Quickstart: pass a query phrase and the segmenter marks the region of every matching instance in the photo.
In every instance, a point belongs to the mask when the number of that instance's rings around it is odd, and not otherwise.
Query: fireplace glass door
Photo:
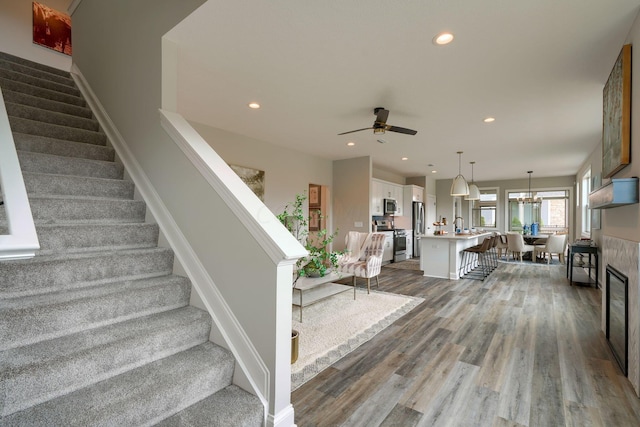
[[[610,347],[621,368],[625,375],[627,375],[628,318],[628,278],[623,274],[614,268],[608,265],[606,269],[606,301],[607,305],[606,316],[606,337]]]

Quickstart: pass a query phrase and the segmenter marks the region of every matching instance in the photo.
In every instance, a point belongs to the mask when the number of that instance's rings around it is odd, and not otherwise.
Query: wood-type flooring
[[[500,263],[498,268],[484,281],[466,279],[455,281],[426,278],[418,271],[382,268],[379,290],[422,297],[425,301],[409,313],[292,393],[296,423],[299,427],[328,426],[493,426],[498,427],[515,426],[640,426],[640,400],[618,367],[600,328],[601,291],[591,287],[569,286],[564,266],[549,266]]]

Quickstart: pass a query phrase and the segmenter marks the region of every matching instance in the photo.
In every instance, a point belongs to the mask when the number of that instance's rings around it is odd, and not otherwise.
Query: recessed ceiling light
[[[400,159],[404,161],[408,160],[408,157],[403,157]]]
[[[432,170],[431,173],[434,174],[438,172],[436,170]]]
[[[350,141],[345,144],[348,146],[355,146],[355,142],[351,141]]]
[[[254,109],[258,109],[260,108],[260,104],[256,102],[252,102],[248,104],[249,108]]]
[[[434,44],[439,45],[444,45],[448,44],[453,41],[454,38],[453,34],[447,32],[443,32],[435,36],[433,40]]]
[[[493,117],[487,117],[483,119],[483,122],[487,123],[491,123],[495,121],[495,118]]]

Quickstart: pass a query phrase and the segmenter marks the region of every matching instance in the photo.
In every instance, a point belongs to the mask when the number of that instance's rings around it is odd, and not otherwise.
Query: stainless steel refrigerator
[[[413,257],[420,257],[420,239],[419,235],[425,234],[425,208],[423,202],[413,202],[412,211],[412,218],[413,240]]]

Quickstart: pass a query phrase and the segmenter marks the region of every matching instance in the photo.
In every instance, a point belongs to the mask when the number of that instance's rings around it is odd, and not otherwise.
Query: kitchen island
[[[460,279],[459,272],[463,250],[481,243],[485,237],[491,236],[492,232],[480,232],[482,233],[464,234],[422,235],[420,237],[421,254],[420,257],[420,266],[424,276],[456,280]]]

